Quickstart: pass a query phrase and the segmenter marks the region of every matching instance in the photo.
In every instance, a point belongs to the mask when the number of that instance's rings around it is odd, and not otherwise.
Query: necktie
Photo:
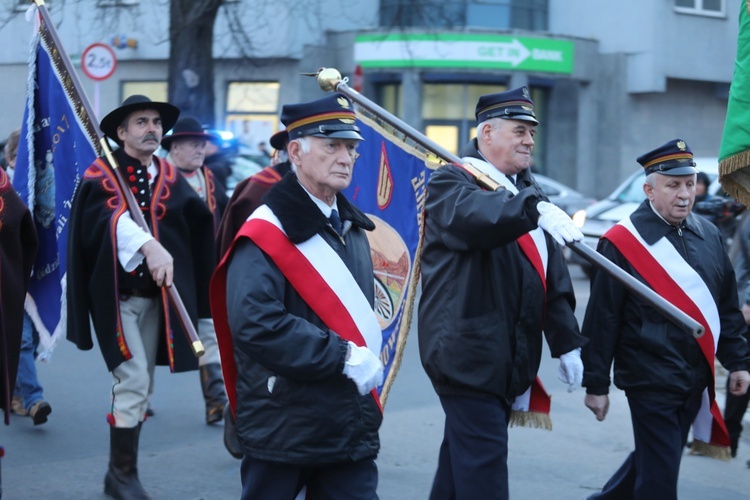
[[[513,176],[509,175],[506,175],[506,177],[515,187],[516,183]]]
[[[333,209],[331,214],[329,218],[329,222],[340,237],[342,233],[342,223],[337,210]]]

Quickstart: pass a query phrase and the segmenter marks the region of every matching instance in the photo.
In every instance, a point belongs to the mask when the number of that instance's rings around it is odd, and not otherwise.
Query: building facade
[[[535,169],[595,197],[603,196],[638,167],[635,157],[675,137],[684,138],[698,156],[717,157],[736,50],[740,0],[376,0],[225,0],[216,21],[213,46],[216,128],[229,129],[251,148],[279,129],[279,111],[283,104],[322,96],[314,79],[302,75],[323,67],[335,67],[352,78],[358,65],[363,76],[362,93],[451,151],[455,152],[475,134],[474,106],[479,95],[528,84],[541,121],[534,156]],[[153,99],[167,99],[167,60],[169,53],[169,2],[136,0],[46,0],[67,53],[80,67],[82,55],[92,43],[104,43],[113,49],[118,63],[111,77],[98,82],[79,74],[97,115],[101,117],[132,93],[145,93]],[[33,28],[23,17],[29,3],[22,0],[0,0],[6,23],[0,27],[0,65],[5,87],[0,99],[5,119],[0,125],[0,138],[21,124],[26,90],[28,48],[22,41],[30,39]]]

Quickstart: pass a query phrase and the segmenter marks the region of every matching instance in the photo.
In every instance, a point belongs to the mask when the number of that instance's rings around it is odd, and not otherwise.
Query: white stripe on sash
[[[370,350],[379,358],[382,345],[382,333],[376,315],[353,276],[340,257],[320,235],[316,234],[308,240],[295,246],[317,271],[340,300],[350,315]],[[279,220],[267,205],[262,205],[252,213],[248,220],[255,219],[260,219],[271,223],[284,233],[283,228]]]
[[[721,326],[718,308],[712,294],[701,277],[684,259],[667,238],[662,238],[653,245],[648,245],[638,232],[629,217],[618,223],[631,233],[648,251],[653,256],[669,275],[680,287],[702,313],[711,331],[707,331],[712,337],[715,353],[718,343]]]

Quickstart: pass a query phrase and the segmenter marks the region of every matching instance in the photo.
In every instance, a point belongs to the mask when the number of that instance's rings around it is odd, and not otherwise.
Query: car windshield
[[[645,199],[645,194],[643,190],[643,185],[645,181],[645,173],[641,172],[631,180],[631,181],[617,196],[615,200],[626,203],[639,203]]]

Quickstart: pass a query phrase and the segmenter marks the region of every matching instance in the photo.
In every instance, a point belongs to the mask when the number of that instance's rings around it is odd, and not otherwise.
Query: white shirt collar
[[[301,184],[297,178],[297,181],[301,187],[302,187],[311,199],[321,211],[326,218],[329,218],[331,214],[333,209],[338,210],[336,198],[334,196],[334,201],[332,206],[330,206],[325,202],[316,197],[309,192],[302,183]]]

